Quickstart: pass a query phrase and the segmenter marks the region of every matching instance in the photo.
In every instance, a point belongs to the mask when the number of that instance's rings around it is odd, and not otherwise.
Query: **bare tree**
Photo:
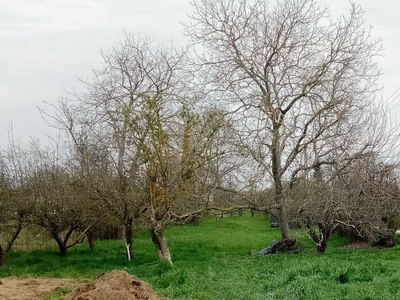
[[[163,164],[164,157],[154,157],[153,169],[149,167],[149,154],[153,158],[146,150],[145,145],[160,154],[164,153],[164,145],[161,122],[167,117],[174,117],[185,90],[181,70],[185,53],[172,48],[168,49],[158,46],[154,40],[125,32],[122,40],[109,50],[102,52],[104,64],[94,72],[91,82],[84,82],[87,89],[83,94],[74,94],[75,102],[62,101],[55,116],[51,116],[57,123],[54,125],[67,131],[73,143],[87,177],[91,176],[99,163],[104,162],[109,176],[96,176],[97,180],[91,184],[94,189],[94,199],[102,199],[123,224],[125,229],[128,257],[132,258],[132,245],[133,221],[139,218],[149,207],[148,181],[150,176],[150,168],[155,172],[160,171],[157,164]],[[92,153],[93,149],[100,149],[105,156],[91,161],[87,151]],[[160,114],[160,108],[166,116]],[[152,148],[156,143],[158,148]]]
[[[23,214],[17,210],[15,205],[17,201],[15,201],[17,196],[21,197],[23,194],[21,189],[14,189],[10,186],[5,169],[5,167],[1,161],[0,182],[0,253],[0,266],[4,266],[6,263],[6,256],[22,229],[24,225]],[[17,194],[22,193],[19,195]]]
[[[30,215],[31,222],[43,228],[49,232],[56,242],[59,248],[61,257],[65,257],[68,249],[79,243],[82,243],[84,239],[84,234],[80,235],[74,242],[71,242],[74,233],[78,232],[82,227],[83,220],[86,218],[86,204],[80,196],[79,191],[75,186],[74,173],[69,167],[68,158],[57,140],[51,140],[48,146],[43,146],[36,140],[32,140],[28,149],[30,163],[32,167],[31,171],[24,174],[27,186],[31,192],[35,202],[35,207]]]
[[[279,219],[282,239],[290,239],[288,207],[283,184],[284,180],[294,181],[302,174],[310,171],[317,165],[329,164],[337,158],[329,154],[345,145],[347,132],[344,124],[350,120],[355,124],[362,118],[362,113],[372,101],[376,88],[376,81],[380,72],[373,60],[381,50],[380,40],[372,40],[369,29],[364,29],[363,12],[359,6],[351,4],[349,15],[335,20],[330,19],[328,9],[320,9],[314,0],[281,0],[273,7],[265,0],[246,1],[242,0],[193,1],[192,23],[186,26],[187,33],[195,44],[201,44],[206,54],[199,56],[199,72],[205,84],[212,87],[211,91],[229,106],[237,121],[236,125],[242,144],[246,150],[272,180]],[[319,148],[319,160],[312,154],[315,143]],[[324,147],[327,140],[335,141]],[[359,145],[361,150],[369,145]]]
[[[385,164],[377,153],[372,153],[345,165],[337,164],[314,170],[313,178],[303,178],[291,192],[290,197],[295,201],[292,205],[291,215],[298,223],[308,227],[308,233],[316,245],[318,253],[324,253],[331,233],[339,224],[356,235],[372,242],[379,242],[386,246],[394,246],[393,236],[399,223],[398,215],[399,211],[399,188],[395,165]],[[316,225],[318,227],[319,235],[315,230]]]
[[[205,199],[202,194],[206,181],[199,184],[200,174],[211,162],[222,154],[221,150],[211,147],[217,134],[225,125],[224,115],[217,111],[202,111],[187,103],[178,103],[176,112],[170,109],[173,103],[162,95],[157,95],[153,98],[147,97],[147,103],[143,105],[142,110],[143,129],[136,132],[142,132],[139,147],[147,180],[149,206],[151,210],[150,222],[153,241],[158,251],[161,259],[166,259],[172,264],[171,258],[166,239],[163,234],[164,225],[172,219],[182,219],[196,215],[205,210]],[[175,214],[184,212],[185,216]]]
[[[0,152],[0,266],[5,265],[7,254],[18,237],[22,229],[31,224],[31,215],[35,208],[36,204],[34,195],[28,183],[28,176],[32,171],[33,166],[26,148],[22,145],[14,141],[12,131],[9,134],[9,143],[6,149]]]
[[[67,131],[75,147],[77,153],[81,158],[82,165],[88,179],[95,174],[95,179],[90,182],[93,191],[92,199],[104,201],[114,216],[118,218],[124,226],[127,246],[127,255],[130,260],[133,256],[132,249],[133,222],[146,207],[135,194],[140,189],[138,183],[142,179],[138,177],[137,141],[130,127],[132,120],[138,117],[137,108],[141,102],[141,95],[146,93],[153,85],[153,79],[149,73],[163,75],[152,52],[154,43],[151,39],[137,37],[125,32],[124,39],[107,51],[102,52],[103,60],[103,66],[93,71],[93,79],[87,82],[83,82],[87,90],[82,94],[73,93],[75,102],[62,101],[55,116],[47,115],[57,121],[54,125]],[[87,153],[92,153],[99,150],[103,157],[91,159]],[[102,171],[98,168],[101,164]]]

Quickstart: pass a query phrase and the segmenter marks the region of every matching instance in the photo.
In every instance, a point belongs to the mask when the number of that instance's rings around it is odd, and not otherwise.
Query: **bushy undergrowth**
[[[96,250],[92,253],[86,244],[70,249],[68,258],[60,259],[56,250],[24,252],[11,252],[8,257],[8,265],[0,269],[0,277],[13,276],[38,276],[92,279],[100,273],[118,269],[124,269],[150,283],[159,294],[178,299],[343,299],[400,299],[400,247],[385,249],[350,250],[335,247],[347,241],[334,235],[330,237],[329,245],[325,255],[317,255],[312,243],[301,229],[292,231],[292,235],[304,244],[304,252],[296,255],[282,254],[259,256],[254,253],[267,246],[272,239],[279,239],[279,228],[269,228],[268,220],[261,214],[256,214],[253,219],[247,212],[243,217],[236,216],[223,218],[217,224],[214,218],[203,219],[199,228],[190,224],[167,228],[165,234],[168,239],[175,267],[160,262],[148,232],[140,232],[136,234],[134,245],[135,259],[129,263],[126,259],[124,241],[104,241],[96,243]],[[63,291],[56,291],[49,299],[62,299]]]

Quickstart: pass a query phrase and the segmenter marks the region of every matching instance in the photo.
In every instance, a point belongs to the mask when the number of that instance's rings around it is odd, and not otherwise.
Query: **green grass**
[[[51,294],[45,296],[40,300],[59,300],[64,299],[64,295],[65,296],[71,292],[72,290],[68,288],[63,288],[59,287],[55,289]]]
[[[336,248],[346,240],[332,235],[325,255],[316,255],[314,246],[303,230],[293,230],[291,234],[305,244],[305,252],[298,255],[281,254],[264,256],[253,255],[255,252],[267,246],[272,239],[279,239],[279,229],[270,228],[267,219],[261,214],[256,214],[253,219],[248,212],[241,217],[237,216],[224,218],[217,223],[214,218],[203,219],[199,228],[190,224],[167,228],[165,234],[168,240],[175,268],[160,262],[148,231],[136,233],[134,245],[135,260],[128,262],[125,257],[124,241],[104,241],[96,243],[96,250],[92,253],[86,243],[69,250],[69,257],[60,259],[56,250],[51,251],[11,252],[8,256],[8,265],[0,269],[0,277],[13,276],[40,276],[68,278],[92,279],[100,273],[118,269],[124,269],[153,285],[158,294],[175,299],[337,299],[400,299],[400,246],[382,250],[377,249],[357,250]],[[66,291],[57,290],[44,300],[61,299]]]

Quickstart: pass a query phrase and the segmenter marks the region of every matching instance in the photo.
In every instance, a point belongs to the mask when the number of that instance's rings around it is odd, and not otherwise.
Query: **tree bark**
[[[281,236],[282,240],[286,240],[291,239],[287,212],[286,203],[283,193],[280,197],[284,198],[280,201],[279,217],[278,220],[281,233]]]
[[[52,232],[52,235],[55,240],[56,241],[59,248],[59,253],[60,257],[66,257],[67,255],[67,249],[68,249],[66,245],[65,238],[64,241],[61,240],[56,232]],[[70,236],[67,233],[68,237]]]
[[[172,265],[173,265],[169,249],[168,247],[167,240],[163,235],[163,230],[162,226],[161,221],[157,220],[153,217],[152,218],[152,225],[151,230],[152,236],[152,240],[158,252],[159,256],[161,260],[166,260]]]
[[[318,224],[319,230],[319,237],[316,233],[312,228],[309,228],[309,232],[308,232],[310,236],[314,242],[316,246],[318,255],[319,254],[324,254],[326,250],[328,241],[331,233],[332,228],[332,224],[325,225],[321,224]]]
[[[2,247],[1,246],[0,244],[0,267],[5,265],[6,263],[6,254]]]
[[[392,232],[394,233],[388,233],[381,237],[377,243],[376,244],[380,246],[382,246],[386,248],[393,247],[395,244],[394,240],[395,236],[395,231]]]
[[[67,255],[67,248],[65,246],[61,246],[61,248],[59,245],[60,255],[60,257],[66,257]]]
[[[9,251],[22,230],[22,225],[23,224],[19,223],[14,232],[11,238],[7,244],[6,244],[4,249],[0,244],[0,266],[4,266],[6,263],[6,256]]]
[[[199,215],[195,215],[193,218],[194,227],[195,226],[200,226],[200,223],[201,219]]]
[[[129,259],[133,259],[134,257],[133,252],[132,254],[133,234],[133,229],[132,222],[133,224],[133,219],[132,217],[128,217],[124,225],[125,230],[125,234],[127,249],[127,258]]]
[[[321,245],[317,245],[317,254],[324,254],[326,250],[327,245],[327,241],[324,239],[325,240],[321,240]]]
[[[326,250],[328,241],[331,233],[331,226],[323,226],[319,228],[320,232],[320,242],[317,246],[317,253],[320,254],[324,254]]]
[[[88,239],[89,246],[91,251],[94,251],[95,247],[95,239],[93,234],[89,233],[90,234],[86,234]]]
[[[274,120],[276,119],[279,121],[274,121],[273,126],[273,137],[271,150],[272,154],[272,172],[274,183],[275,197],[275,201],[278,206],[279,214],[279,225],[281,233],[281,239],[284,240],[290,239],[290,232],[287,211],[286,202],[285,197],[283,191],[282,183],[281,152],[281,142],[280,129],[283,116],[278,112],[276,117],[274,116]]]
[[[389,231],[382,235],[377,243],[379,245],[387,248],[389,247],[393,247],[395,244],[394,237],[395,239],[395,231],[396,233],[395,227],[394,220],[393,218],[389,218],[385,216],[382,219],[382,220],[386,225],[387,223],[388,230]]]

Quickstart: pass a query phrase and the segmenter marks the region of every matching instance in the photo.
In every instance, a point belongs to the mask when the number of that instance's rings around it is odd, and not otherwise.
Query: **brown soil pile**
[[[51,293],[56,287],[72,288],[74,284],[74,280],[68,279],[44,278],[23,278],[9,277],[0,279],[0,299],[5,300],[36,300],[41,298],[47,294]]]
[[[81,285],[75,289],[68,297],[69,300],[167,300],[167,298],[158,297],[151,287],[151,285],[141,280],[134,276],[129,275],[126,271],[114,271],[110,273],[103,273],[94,281],[88,284]]]

